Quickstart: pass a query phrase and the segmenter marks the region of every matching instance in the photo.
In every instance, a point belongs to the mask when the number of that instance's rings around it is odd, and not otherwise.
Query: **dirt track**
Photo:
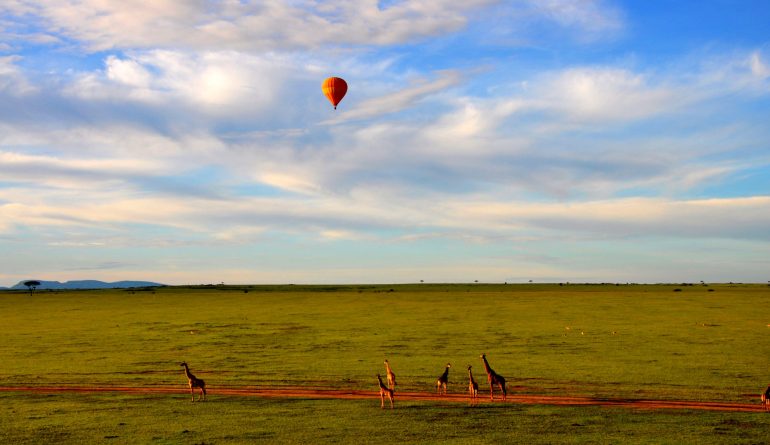
[[[652,410],[653,409],[683,409],[740,412],[761,412],[765,409],[759,404],[686,401],[664,400],[630,399],[598,398],[569,396],[522,395],[510,394],[505,403],[577,406],[597,406]],[[379,399],[378,391],[341,390],[337,389],[318,389],[298,387],[275,389],[248,387],[221,387],[208,389],[209,395],[274,398],[341,399]],[[12,392],[53,393],[90,393],[117,392],[137,394],[190,394],[187,389],[179,386],[167,387],[130,387],[108,386],[95,387],[75,386],[0,386],[0,391]],[[396,400],[462,403],[468,404],[467,394],[451,394],[444,396],[420,392],[396,392]],[[491,403],[488,397],[481,395],[477,401],[481,404]],[[504,403],[497,396],[494,403]]]

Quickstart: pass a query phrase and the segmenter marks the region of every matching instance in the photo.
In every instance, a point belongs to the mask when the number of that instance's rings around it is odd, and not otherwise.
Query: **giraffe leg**
[[[191,400],[191,402],[194,402],[195,401],[194,396],[194,390],[192,386],[190,386]]]
[[[384,409],[384,395],[382,391],[380,392],[381,404],[381,409]]]

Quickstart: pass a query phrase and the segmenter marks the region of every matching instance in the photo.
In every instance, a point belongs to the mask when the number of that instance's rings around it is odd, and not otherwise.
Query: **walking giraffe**
[[[475,404],[477,402],[478,390],[479,388],[477,382],[474,380],[472,372],[472,366],[468,365],[467,369],[469,374],[469,393],[471,401],[471,404]]]
[[[449,363],[447,363],[445,370],[441,376],[436,380],[437,392],[440,396],[443,388],[443,393],[445,396],[447,391],[448,377],[449,369],[452,365]]]
[[[185,373],[188,380],[188,384],[190,388],[191,396],[191,401],[195,402],[194,393],[194,388],[199,388],[200,390],[199,400],[205,400],[206,394],[205,383],[203,380],[196,377],[190,372],[187,362],[183,362],[179,365],[184,367]]]
[[[395,376],[391,368],[388,360],[386,359],[384,362],[386,369],[386,374],[388,385],[391,390],[395,390],[396,381]]]
[[[486,358],[485,354],[481,354],[481,358],[483,362],[490,386],[490,396],[491,400],[494,400],[493,388],[495,384],[499,387],[502,393],[502,400],[506,400],[507,393],[505,386],[505,378],[493,371],[490,366]]]
[[[381,400],[381,408],[385,409],[384,408],[384,400],[387,395],[390,402],[391,409],[393,409],[394,391],[386,386],[382,381],[380,374],[377,374],[377,378],[379,383],[379,393]]]

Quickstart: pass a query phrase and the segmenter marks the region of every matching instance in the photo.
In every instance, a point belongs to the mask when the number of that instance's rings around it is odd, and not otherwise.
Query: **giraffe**
[[[196,377],[191,373],[186,362],[181,362],[180,366],[184,367],[186,377],[187,377],[191,393],[191,401],[195,402],[194,393],[194,388],[199,388],[201,393],[198,400],[205,400],[206,394],[205,383],[203,380]]]
[[[761,395],[761,401],[766,411],[770,411],[770,384],[765,391]]]
[[[388,385],[391,390],[395,390],[396,381],[395,376],[393,372],[387,359],[384,362],[386,369],[386,373]]]
[[[494,399],[493,389],[494,385],[498,385],[502,393],[502,400],[506,400],[507,393],[505,386],[505,381],[504,377],[503,377],[492,370],[487,361],[485,354],[481,354],[481,358],[483,362],[490,386],[490,396],[491,400],[495,400]]]
[[[472,366],[469,364],[467,368],[469,373],[469,393],[471,401],[471,404],[475,404],[477,401],[478,390],[479,388],[477,382],[474,380],[472,372]]]
[[[387,395],[390,402],[391,409],[393,409],[394,391],[386,386],[382,381],[380,374],[377,374],[377,378],[379,383],[379,393],[381,400],[381,408],[385,409],[384,408],[384,400]]]
[[[451,364],[447,363],[445,370],[441,376],[436,380],[437,392],[441,396],[442,387],[444,395],[446,395],[447,386],[448,382],[448,375]]]

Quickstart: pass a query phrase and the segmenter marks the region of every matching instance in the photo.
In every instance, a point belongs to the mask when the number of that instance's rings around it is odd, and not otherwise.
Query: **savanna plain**
[[[766,284],[623,285],[553,284],[473,284],[444,284],[319,286],[204,286],[88,291],[0,291],[0,443],[218,444],[239,443],[699,443],[769,443],[770,414],[759,409],[759,395],[770,382],[770,287]],[[578,397],[596,400],[721,402],[756,406],[757,410],[655,409],[600,404],[572,405],[515,402],[515,395]],[[383,360],[388,359],[397,377],[395,409],[381,409],[376,374],[385,375]],[[507,380],[509,400],[491,402],[481,355]],[[258,394],[267,389],[357,392],[361,398],[335,398],[305,396],[265,397]],[[441,400],[399,398],[399,394],[435,392],[435,381],[450,362],[448,398]],[[207,383],[207,401],[191,402],[181,361]],[[457,394],[467,394],[469,364],[480,387],[480,402],[474,406]]]

